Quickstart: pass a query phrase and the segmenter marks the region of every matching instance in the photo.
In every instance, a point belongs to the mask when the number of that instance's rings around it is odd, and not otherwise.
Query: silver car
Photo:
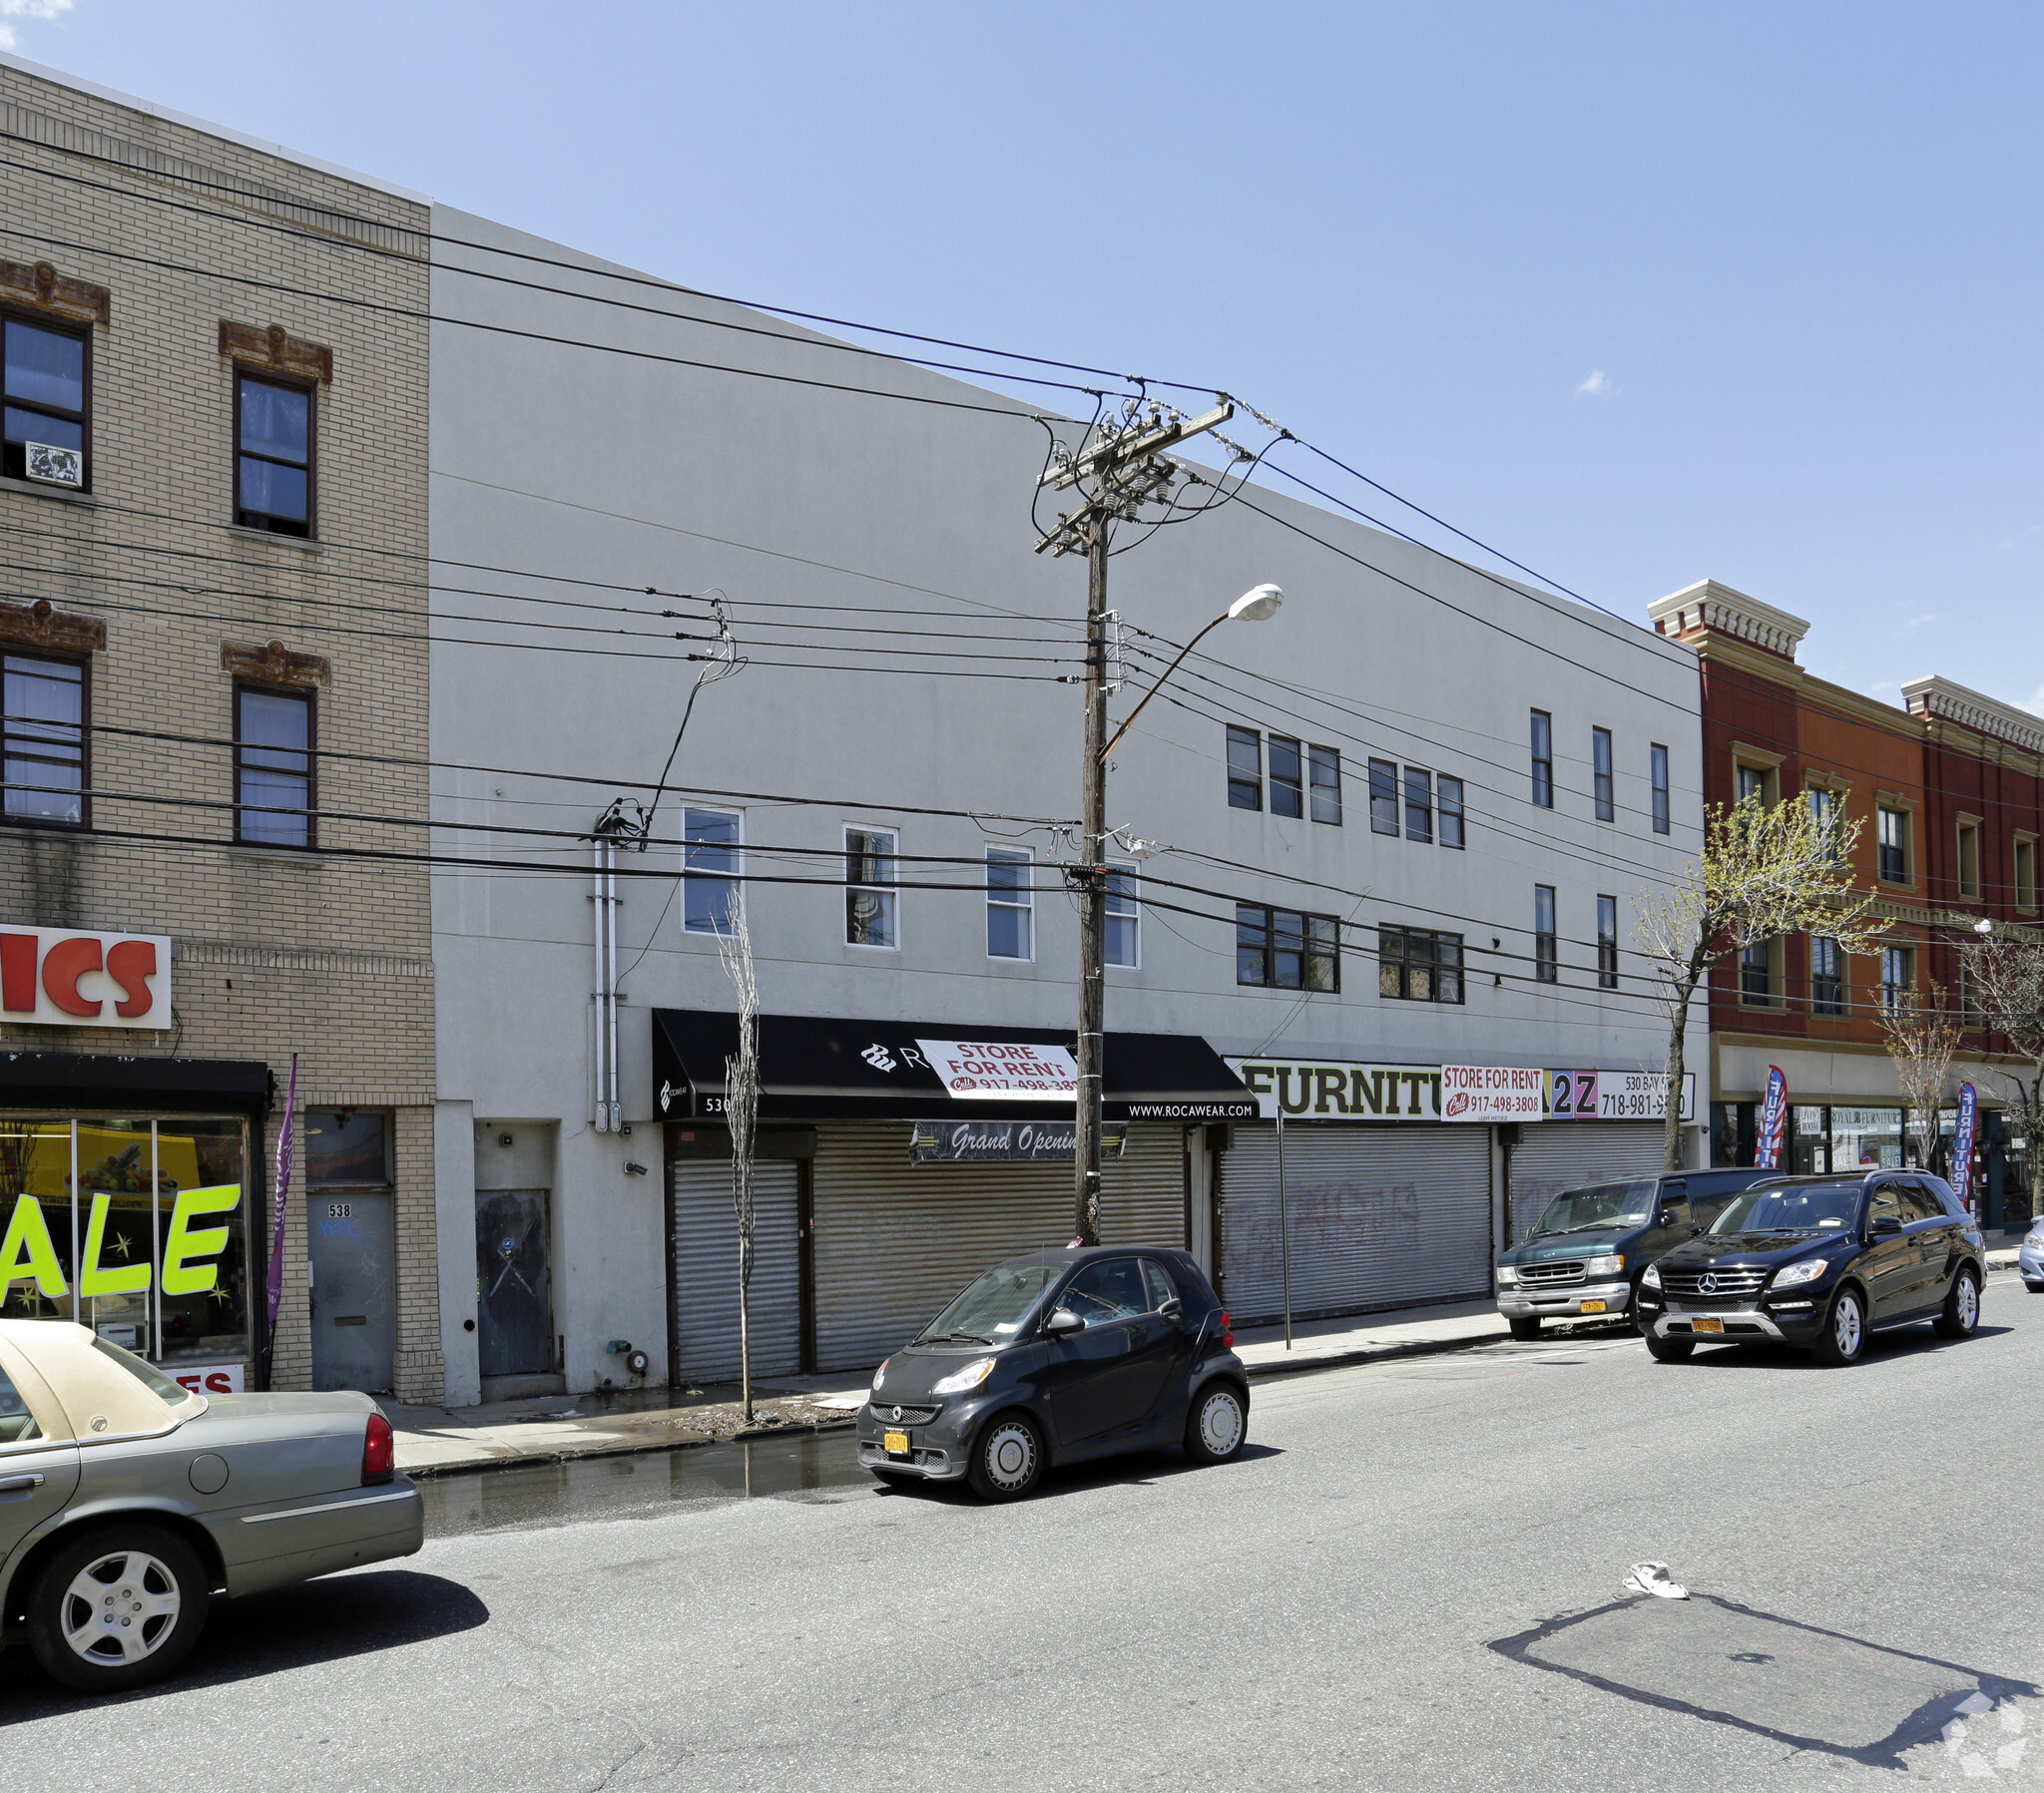
[[[189,1391],[143,1360],[79,1325],[43,1320],[0,1321],[0,1644],[27,1642],[46,1671],[72,1689],[112,1692],[170,1673],[198,1642],[215,1591],[238,1595],[416,1552],[424,1536],[418,1490],[394,1470],[392,1431],[369,1397],[354,1393],[206,1396]]]
[[[2044,1293],[2044,1219],[2039,1219],[2023,1239],[2019,1248],[2017,1268],[2026,1286],[2033,1293]]]

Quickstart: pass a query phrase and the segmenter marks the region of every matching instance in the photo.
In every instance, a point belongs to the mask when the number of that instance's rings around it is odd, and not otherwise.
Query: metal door
[[[392,1203],[388,1191],[313,1193],[308,1200],[308,1242],[311,1277],[312,1385],[315,1390],[391,1391],[396,1325]]]
[[[546,1189],[477,1192],[478,1362],[482,1378],[549,1373],[553,1370]]]
[[[675,1330],[679,1346],[679,1370],[685,1381],[736,1380],[740,1374],[737,1223],[732,1204],[732,1164],[726,1160],[676,1160],[671,1191],[673,1205]],[[754,1377],[794,1374],[800,1372],[799,1221],[796,1164],[781,1159],[755,1163],[755,1256],[747,1304]]]
[[[1574,1121],[1523,1125],[1519,1142],[1510,1148],[1510,1197],[1508,1245],[1523,1243],[1549,1202],[1563,1190],[1597,1183],[1660,1174],[1666,1170],[1663,1123],[1609,1122]]]

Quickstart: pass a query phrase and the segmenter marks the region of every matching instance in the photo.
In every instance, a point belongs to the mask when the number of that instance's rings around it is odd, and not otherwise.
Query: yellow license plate
[[[1586,1300],[1582,1302],[1580,1311],[1586,1314],[1597,1313],[1603,1313],[1608,1309],[1605,1300],[1598,1299],[1596,1300]]]
[[[883,1450],[890,1455],[907,1457],[910,1453],[910,1445],[908,1433],[900,1431],[888,1431],[883,1434]]]
[[[1722,1334],[1725,1329],[1723,1320],[1714,1318],[1698,1318],[1692,1322],[1694,1333]]]

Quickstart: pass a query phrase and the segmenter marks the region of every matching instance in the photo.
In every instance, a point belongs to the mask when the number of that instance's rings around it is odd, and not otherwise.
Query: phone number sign
[[[1660,1121],[1665,1120],[1667,1080],[1661,1073],[1599,1070],[1591,1071],[1552,1070],[1546,1074],[1545,1119],[1556,1121],[1579,1120]],[[1684,1073],[1680,1119],[1693,1121],[1695,1113],[1696,1073]]]

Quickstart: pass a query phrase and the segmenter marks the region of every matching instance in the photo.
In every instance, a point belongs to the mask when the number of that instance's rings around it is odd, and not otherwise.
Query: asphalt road
[[[1658,1366],[1628,1337],[1506,1346],[1260,1384],[1243,1461],[1195,1470],[1170,1457],[1068,1474],[1020,1507],[985,1509],[956,1494],[882,1492],[861,1480],[836,1437],[754,1451],[727,1449],[450,1482],[435,1493],[435,1536],[416,1559],[220,1608],[196,1658],[172,1685],[91,1707],[60,1696],[21,1651],[0,1660],[0,1783],[10,1788],[235,1789],[958,1788],[1827,1789],[1919,1783],[2044,1788],[2044,1642],[2031,1513],[2044,1477],[2036,1412],[2044,1381],[2044,1304],[2004,1274],[1988,1290],[1982,1333],[1959,1345],[1911,1332],[1843,1372],[1795,1356],[1706,1352],[1686,1366]],[[1694,1595],[1682,1603],[1621,1594],[1625,1569],[1663,1559]]]

